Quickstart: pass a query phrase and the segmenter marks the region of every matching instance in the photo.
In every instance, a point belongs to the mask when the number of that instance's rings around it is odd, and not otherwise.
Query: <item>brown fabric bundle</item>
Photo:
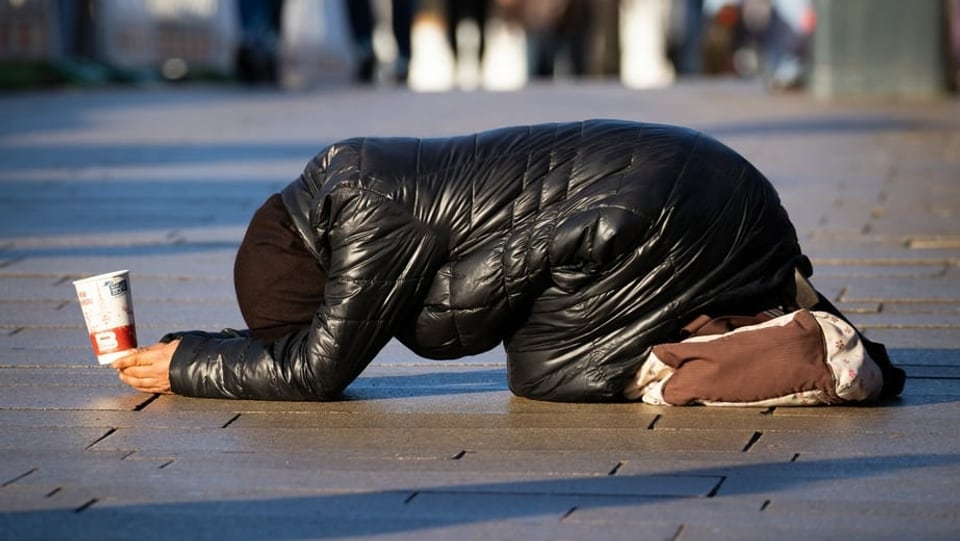
[[[663,397],[669,404],[688,405],[701,401],[730,402],[751,402],[815,390],[824,391],[833,401],[840,402],[835,396],[833,377],[827,364],[823,334],[817,321],[809,311],[799,310],[788,324],[729,334],[721,334],[736,328],[769,320],[769,317],[740,317],[697,320],[686,328],[695,336],[717,336],[709,341],[688,341],[654,346],[653,352],[662,362],[677,370],[663,388]]]

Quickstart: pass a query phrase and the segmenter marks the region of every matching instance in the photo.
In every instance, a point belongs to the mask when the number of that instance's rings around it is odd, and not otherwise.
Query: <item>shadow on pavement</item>
[[[470,370],[451,372],[435,372],[407,375],[375,376],[363,376],[355,381],[347,390],[343,396],[344,400],[371,400],[391,398],[412,398],[503,391],[508,390],[506,368],[486,370]]]
[[[541,517],[555,521],[575,510],[622,507],[637,507],[665,502],[698,501],[753,494],[769,494],[814,485],[818,482],[878,477],[892,472],[958,464],[960,454],[918,454],[737,465],[689,469],[655,474],[553,479],[515,482],[438,486],[357,493],[337,493],[309,496],[223,500],[127,505],[116,502],[94,500],[77,509],[59,509],[0,513],[0,537],[11,539],[65,536],[71,532],[76,539],[230,539],[235,541],[333,539],[361,536],[424,533],[430,529],[495,521]],[[702,496],[679,495],[669,484],[682,478],[706,479]],[[164,472],[175,473],[175,466]],[[274,487],[281,494],[284,487]]]

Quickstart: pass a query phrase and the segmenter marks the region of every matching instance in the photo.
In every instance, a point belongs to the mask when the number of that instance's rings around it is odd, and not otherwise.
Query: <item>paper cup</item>
[[[136,331],[128,271],[123,270],[94,276],[73,282],[75,286],[94,352],[100,364],[108,364],[128,354],[129,351],[137,347]]]

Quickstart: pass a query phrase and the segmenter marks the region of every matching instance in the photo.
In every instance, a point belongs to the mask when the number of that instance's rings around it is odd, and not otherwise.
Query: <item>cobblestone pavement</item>
[[[770,96],[753,83],[718,81],[640,92],[609,84],[533,86],[521,92],[420,94],[384,89],[337,89],[297,94],[222,88],[133,89],[19,94],[0,99],[0,539],[576,539],[948,539],[960,532],[960,255],[960,103],[818,103],[802,95]],[[716,136],[754,161],[776,184],[817,270],[813,281],[874,338],[885,342],[910,376],[902,400],[873,408],[753,409],[661,408],[633,404],[591,405],[539,403],[510,396],[501,351],[450,363],[425,362],[392,343],[342,401],[327,403],[234,402],[139,394],[124,387],[93,359],[70,281],[79,277],[121,268],[130,269],[141,342],[152,342],[171,329],[242,327],[231,289],[232,258],[249,215],[261,200],[293,178],[324,144],[353,135],[450,135],[503,125],[591,117],[615,117],[690,125]]]

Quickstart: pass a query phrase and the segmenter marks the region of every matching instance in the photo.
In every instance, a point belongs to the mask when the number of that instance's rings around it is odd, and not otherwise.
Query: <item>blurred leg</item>
[[[373,34],[374,24],[372,8],[369,0],[345,0],[350,28],[358,56],[358,67],[356,76],[357,80],[363,83],[372,83],[376,60],[373,48]]]
[[[411,38],[411,34],[414,16],[415,6],[414,0],[392,0],[392,28],[397,45],[398,51],[398,55],[396,69],[396,77],[399,82],[405,82],[408,76],[409,64],[412,52]]]

